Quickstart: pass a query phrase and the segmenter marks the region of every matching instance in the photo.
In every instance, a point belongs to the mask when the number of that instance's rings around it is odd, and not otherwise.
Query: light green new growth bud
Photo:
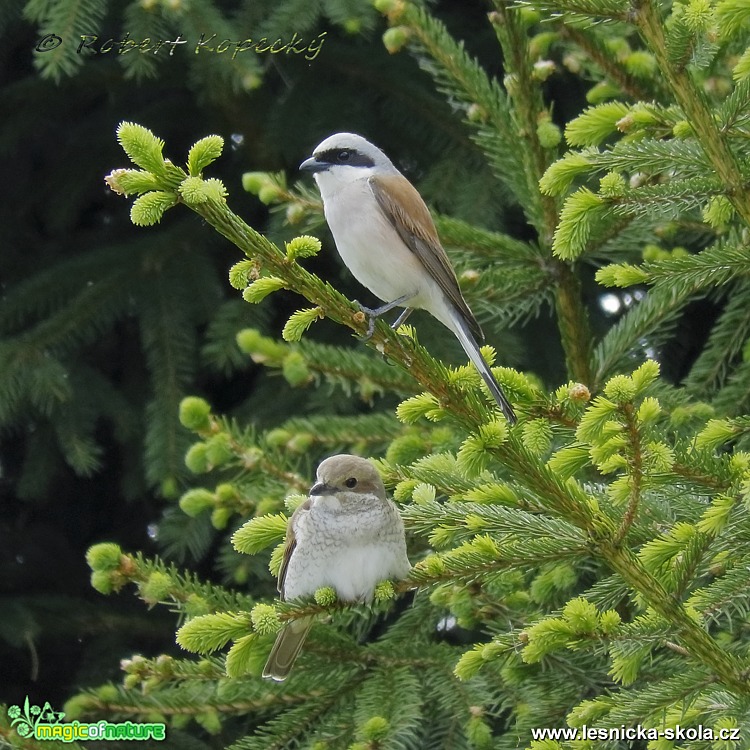
[[[285,446],[287,442],[291,439],[292,433],[288,430],[284,428],[274,428],[265,434],[265,441],[271,448],[279,448]]]
[[[560,214],[560,221],[554,235],[553,242],[553,253],[558,257],[564,260],[574,260],[585,251],[593,226],[607,213],[608,207],[602,197],[595,194],[587,188],[580,188],[566,199]]]
[[[547,465],[552,471],[562,479],[567,479],[576,475],[581,469],[590,464],[590,460],[589,451],[583,446],[568,446],[556,451],[550,458]]]
[[[475,750],[490,750],[493,746],[492,730],[485,720],[478,716],[472,716],[465,726],[466,736],[471,748]]]
[[[306,453],[312,447],[315,442],[315,436],[308,432],[306,433],[298,433],[289,439],[286,445],[287,450],[300,455]]]
[[[575,631],[580,634],[590,634],[595,632],[599,624],[599,616],[595,605],[583,598],[579,597],[571,600],[566,604],[563,610],[563,616]]]
[[[381,38],[386,49],[390,54],[394,54],[400,52],[407,44],[411,35],[411,30],[405,26],[398,26],[387,29]]]
[[[687,120],[682,120],[675,124],[672,131],[675,138],[684,139],[692,137],[695,134],[691,124]]]
[[[703,210],[703,220],[713,228],[719,230],[724,230],[731,220],[734,214],[734,209],[729,199],[725,196],[712,196]]]
[[[457,454],[457,461],[460,469],[468,476],[476,476],[484,470],[491,456],[490,451],[499,447],[507,440],[508,434],[506,423],[495,421],[480,426],[478,434],[469,436],[463,443]]]
[[[403,9],[403,0],[374,0],[373,5],[377,11],[385,15],[390,15],[396,12],[401,12]]]
[[[739,83],[749,77],[750,77],[750,47],[748,47],[741,56],[740,56],[732,70],[732,76],[735,82]]]
[[[231,542],[237,552],[253,555],[273,544],[277,544],[285,536],[288,520],[284,514],[276,514],[257,517],[247,522],[231,535]]]
[[[206,190],[204,181],[200,177],[194,176],[189,176],[180,184],[179,189],[180,194],[187,205],[198,205],[209,200],[209,191]]]
[[[374,595],[374,600],[377,602],[385,602],[395,598],[396,594],[393,584],[390,580],[385,580],[378,583],[375,588]]]
[[[216,735],[220,733],[222,729],[222,723],[218,711],[210,709],[195,715],[195,721],[207,732],[212,735]]]
[[[368,743],[380,743],[387,739],[388,734],[390,730],[390,722],[385,718],[381,716],[373,716],[358,728],[357,733],[360,738]]]
[[[102,570],[93,570],[90,577],[90,583],[93,588],[100,593],[106,595],[112,593],[115,589],[115,585],[110,571]]]
[[[355,35],[360,33],[362,29],[362,23],[361,19],[352,17],[345,20],[343,26],[345,32],[350,35]]]
[[[184,610],[185,614],[188,619],[202,615],[209,614],[211,611],[211,606],[207,600],[201,596],[193,593],[189,595],[184,605]]]
[[[570,152],[549,166],[539,181],[540,189],[546,195],[560,195],[568,189],[576,177],[587,171],[591,168],[591,159],[587,154],[579,152]]]
[[[738,429],[731,420],[723,419],[710,419],[703,430],[697,435],[695,441],[697,447],[715,450],[731,440],[736,436]]]
[[[320,252],[322,245],[319,239],[315,237],[306,235],[301,235],[286,244],[286,257],[291,260],[298,258],[303,258],[315,256]]]
[[[104,178],[106,183],[112,191],[118,194],[128,196],[132,194],[140,194],[159,189],[160,184],[159,180],[149,172],[140,170],[116,169]]]
[[[600,440],[610,418],[617,410],[617,405],[609,399],[600,396],[595,398],[582,417],[576,432],[576,436],[579,441],[586,443],[594,443]]]
[[[530,664],[539,662],[547,655],[566,647],[571,639],[575,638],[575,632],[569,623],[561,619],[551,618],[541,621],[527,628],[528,643],[523,649],[521,653],[523,661]]]
[[[289,351],[289,347],[270,338],[264,336],[256,329],[247,328],[240,331],[236,336],[236,341],[241,351],[250,356],[255,363],[262,364],[266,363],[275,364],[280,364]]]
[[[537,129],[537,136],[540,144],[543,148],[550,149],[556,148],[560,143],[562,139],[562,133],[557,125],[547,119],[538,124]]]
[[[526,448],[533,453],[537,455],[541,455],[547,451],[551,445],[552,435],[552,430],[550,425],[545,419],[537,419],[529,421],[523,426],[522,435],[522,440]]]
[[[622,92],[620,88],[611,82],[607,81],[603,81],[592,87],[586,94],[586,99],[589,104],[596,105],[610,99],[622,97]]]
[[[114,543],[101,543],[91,546],[86,553],[86,562],[92,570],[109,571],[117,569],[120,565],[122,553],[120,546]]]
[[[317,604],[324,607],[334,605],[338,600],[336,592],[332,587],[326,586],[327,587],[322,587],[316,590],[314,594],[314,599]]]
[[[604,394],[610,399],[618,404],[623,404],[632,400],[636,393],[636,387],[631,377],[623,375],[616,375],[607,382],[604,388]]]
[[[424,559],[417,563],[417,568],[426,572],[429,576],[438,577],[444,574],[446,567],[444,562],[440,556],[436,554],[431,554],[424,558]]]
[[[657,65],[655,58],[652,54],[644,50],[636,50],[627,55],[623,60],[626,70],[631,74],[639,78],[651,78],[656,75]]]
[[[613,707],[613,699],[607,697],[595,700],[589,700],[583,701],[579,704],[570,712],[566,718],[567,723],[572,727],[580,727],[586,724],[595,725],[597,720],[611,711]]]
[[[438,407],[438,401],[431,393],[422,393],[405,400],[399,404],[396,410],[396,415],[399,420],[405,424],[412,424],[422,417],[426,417],[430,413]]]
[[[168,574],[159,571],[155,571],[150,574],[147,579],[139,584],[139,591],[142,598],[148,605],[153,605],[168,598],[173,584],[172,580]]]
[[[257,274],[257,264],[251,260],[244,260],[236,263],[230,268],[228,276],[230,285],[235,289],[244,290],[252,280],[250,279]]]
[[[231,437],[226,433],[218,433],[209,439],[206,443],[206,457],[211,467],[216,467],[221,466],[228,462],[236,455],[232,445]]]
[[[306,330],[317,320],[324,317],[322,308],[317,307],[297,311],[290,316],[282,331],[282,337],[285,341],[290,342],[299,341]]]
[[[162,191],[153,191],[140,196],[136,199],[131,207],[130,216],[132,223],[138,226],[151,226],[159,222],[166,210],[172,207],[177,202],[176,197],[173,193]]]
[[[660,364],[654,360],[647,360],[632,373],[632,379],[636,387],[637,394],[641,393],[657,379],[660,373]]]
[[[658,399],[651,397],[646,397],[638,408],[637,417],[638,421],[642,424],[646,424],[657,420],[661,414],[662,410]]]
[[[187,165],[190,175],[194,176],[198,176],[205,168],[219,157],[223,151],[224,141],[222,137],[218,135],[211,135],[201,139],[194,144],[189,152]]]
[[[274,184],[265,184],[258,192],[258,199],[265,205],[270,205],[279,201],[283,198],[284,192],[280,187]]]
[[[465,681],[470,679],[476,675],[485,663],[481,650],[472,649],[463,653],[454,667],[454,674],[460,680]]]
[[[413,495],[415,489],[418,484],[418,480],[408,479],[400,482],[394,487],[393,496],[394,500],[398,503],[406,503]]]
[[[420,505],[424,505],[435,501],[436,495],[436,491],[435,486],[423,483],[419,483],[414,489],[412,493],[412,499],[415,504]]]
[[[214,494],[207,490],[202,488],[197,488],[186,491],[179,500],[180,509],[187,515],[191,517],[195,517],[205,511],[214,507],[215,503],[215,498]]]
[[[473,103],[466,109],[466,117],[469,122],[476,123],[482,123],[486,122],[488,118],[488,114],[486,109],[477,103]]]
[[[223,530],[227,526],[232,514],[232,510],[225,507],[217,507],[212,511],[210,519],[213,527],[218,530]]]
[[[545,81],[556,71],[557,67],[555,63],[551,60],[538,60],[533,64],[532,75],[532,79],[536,81],[543,82]],[[555,125],[552,126],[557,130],[559,135],[558,142],[562,139],[562,135]],[[542,138],[540,133],[540,143]]]
[[[257,195],[263,187],[267,186],[271,182],[271,178],[267,172],[247,172],[242,175],[242,186],[245,191]]]
[[[660,441],[654,441],[647,444],[647,452],[645,464],[650,471],[655,474],[665,473],[672,470],[674,463],[674,453],[668,445]]]
[[[249,303],[256,304],[260,302],[270,294],[284,287],[284,281],[275,277],[265,277],[257,280],[244,289],[242,294],[243,300]]]
[[[210,418],[211,408],[209,403],[205,399],[190,396],[185,398],[180,402],[179,409],[179,420],[182,425],[188,429],[195,431],[204,431],[209,429],[211,423]]]
[[[629,106],[621,102],[610,102],[589,108],[576,118],[568,123],[565,130],[565,137],[570,146],[586,146],[597,145],[610,135],[617,130],[617,124],[629,111]]]
[[[199,442],[192,445],[186,453],[184,459],[186,467],[194,474],[200,474],[208,472],[211,468],[208,455],[207,445],[203,442]]]
[[[712,6],[711,0],[691,0],[684,8],[684,12],[683,17],[686,24],[691,31],[695,33],[700,33],[708,30],[714,21],[714,10]]]
[[[223,182],[216,178],[211,178],[209,179],[202,180],[202,192],[206,199],[206,200],[224,203],[228,192]]]
[[[120,694],[116,686],[111,684],[106,684],[96,688],[95,691],[96,697],[102,702],[106,703],[118,701],[120,697]]]
[[[623,176],[616,172],[609,172],[602,177],[600,181],[599,191],[603,196],[615,198],[624,195],[626,188],[626,182]]]
[[[304,357],[300,352],[292,351],[284,359],[282,365],[282,373],[289,384],[293,387],[299,387],[308,383],[314,378]]]
[[[600,614],[600,629],[605,635],[610,636],[615,634],[619,629],[621,622],[621,618],[619,614],[616,610],[608,610]]]
[[[281,625],[277,612],[274,606],[262,603],[258,603],[253,608],[250,613],[251,622],[255,631],[261,635],[268,635],[275,634],[280,629]]]
[[[625,263],[621,264],[612,264],[598,270],[595,276],[596,280],[604,286],[613,287],[626,287],[634,285],[646,283],[649,277],[648,273],[640,267]]]
[[[164,142],[156,137],[151,131],[140,125],[129,122],[122,122],[117,129],[117,139],[130,159],[141,168],[157,175],[165,173],[165,164],[163,154]]]

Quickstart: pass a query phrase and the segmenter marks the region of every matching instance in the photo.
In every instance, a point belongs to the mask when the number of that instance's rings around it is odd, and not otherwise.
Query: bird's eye
[[[337,157],[338,161],[344,163],[350,160],[352,154],[351,150],[347,149],[342,149],[344,150],[339,151]]]
[[[352,477],[351,477],[347,479],[346,479],[344,483],[347,488],[353,489],[357,484],[358,483],[356,478]]]

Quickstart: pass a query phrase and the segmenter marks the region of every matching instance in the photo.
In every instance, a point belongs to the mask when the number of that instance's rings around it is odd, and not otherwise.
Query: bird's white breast
[[[403,306],[426,309],[441,319],[437,312],[444,306],[443,295],[436,283],[432,281],[417,257],[404,243],[395,228],[381,209],[368,184],[369,170],[358,169],[352,176],[353,168],[345,168],[341,175],[330,170],[315,175],[323,199],[326,219],[334,238],[339,254],[347,267],[358,281],[386,303],[407,295],[415,295]]]
[[[335,589],[340,599],[347,601],[370,600],[377,583],[385,579],[406,577],[409,570],[401,524],[396,508],[389,504],[373,504],[352,512],[343,512],[338,500],[332,496],[319,496],[309,512],[303,515],[295,527],[296,547],[289,561],[284,587],[285,598],[290,599],[313,594],[319,588],[329,586]]]

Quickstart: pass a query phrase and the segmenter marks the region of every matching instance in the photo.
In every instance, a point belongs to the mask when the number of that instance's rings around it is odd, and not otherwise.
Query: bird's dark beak
[[[324,482],[316,482],[311,488],[309,494],[312,495],[322,495],[331,494],[332,488]]]
[[[310,157],[303,162],[299,167],[300,171],[307,171],[312,173],[316,173],[325,170],[329,165],[323,162],[318,161],[315,157]]]

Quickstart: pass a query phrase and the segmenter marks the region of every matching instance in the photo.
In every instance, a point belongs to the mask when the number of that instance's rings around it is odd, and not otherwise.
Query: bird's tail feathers
[[[515,424],[517,420],[514,410],[491,371],[489,366],[483,358],[478,345],[467,322],[458,311],[452,310],[451,319],[454,325],[452,327],[467,356],[474,365],[489,389],[492,395],[510,424]]]
[[[284,626],[278,635],[264,667],[262,675],[265,678],[271,678],[276,681],[282,681],[286,679],[290,672],[296,659],[300,652],[314,620],[314,617],[304,617],[297,620],[290,622]]]

